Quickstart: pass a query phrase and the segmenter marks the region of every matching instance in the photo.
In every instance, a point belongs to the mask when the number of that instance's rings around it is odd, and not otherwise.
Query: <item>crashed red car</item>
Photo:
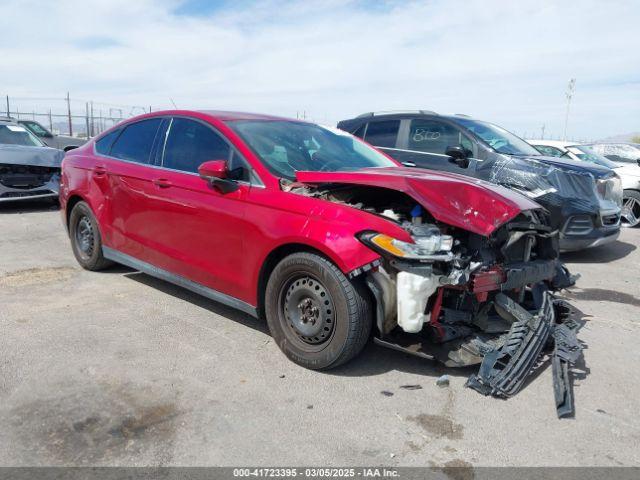
[[[63,163],[60,202],[76,259],[84,268],[97,271],[116,261],[265,319],[277,344],[292,361],[311,369],[333,368],[355,357],[371,336],[381,345],[437,360],[449,366],[482,365],[467,384],[482,393],[505,397],[516,393],[544,351],[552,353],[559,415],[571,402],[567,373],[579,350],[574,330],[564,321],[567,309],[551,293],[573,282],[558,260],[558,234],[548,226],[545,211],[530,199],[506,188],[453,174],[404,167],[350,134],[310,123],[253,114],[180,110],[159,112],[130,119],[66,155]]]

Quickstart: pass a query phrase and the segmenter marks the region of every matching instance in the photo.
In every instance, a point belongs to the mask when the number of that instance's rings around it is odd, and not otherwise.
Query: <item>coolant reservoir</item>
[[[398,324],[405,332],[414,333],[421,331],[424,323],[429,321],[429,314],[424,313],[428,299],[436,290],[438,286],[438,276],[426,277],[406,272],[399,272],[396,279],[397,287],[397,301],[398,313],[397,320]]]

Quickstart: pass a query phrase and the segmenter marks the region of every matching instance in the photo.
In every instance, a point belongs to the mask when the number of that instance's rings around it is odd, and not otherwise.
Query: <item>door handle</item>
[[[172,186],[172,182],[166,179],[162,178],[158,179],[154,179],[152,183],[160,188],[168,188]]]
[[[100,177],[104,176],[107,172],[106,168],[102,166],[97,166],[93,168],[93,172],[94,176],[99,177]]]

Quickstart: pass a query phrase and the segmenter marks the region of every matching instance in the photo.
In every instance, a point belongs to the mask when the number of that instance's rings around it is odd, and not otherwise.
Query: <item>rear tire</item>
[[[366,344],[372,328],[370,301],[363,283],[350,281],[332,262],[316,254],[302,252],[288,255],[275,267],[268,281],[265,294],[265,311],[270,332],[279,347],[290,360],[306,368],[317,370],[337,367],[356,356]]]
[[[72,249],[75,257],[79,264],[85,269],[92,271],[96,271],[104,269],[112,265],[112,262],[104,258],[102,251],[102,246],[101,237],[97,222],[90,208],[86,203],[81,201],[74,206],[69,217],[69,227]]]

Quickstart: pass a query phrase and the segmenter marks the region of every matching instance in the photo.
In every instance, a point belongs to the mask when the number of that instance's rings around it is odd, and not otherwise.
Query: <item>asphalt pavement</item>
[[[82,270],[75,261],[58,212],[50,204],[35,204],[0,207],[0,465],[191,465],[334,466],[355,465],[424,466],[537,466],[640,465],[640,418],[638,411],[640,392],[640,282],[640,229],[625,230],[615,244],[563,257],[573,273],[583,274],[576,287],[566,294],[583,326],[578,337],[585,342],[584,360],[575,373],[575,419],[556,419],[549,364],[544,364],[516,397],[506,400],[485,397],[463,386],[472,369],[455,370],[371,344],[353,362],[325,373],[306,370],[288,361],[270,338],[265,323],[174,286],[120,266],[98,274]],[[436,379],[445,373],[451,377],[449,386],[436,386]]]

